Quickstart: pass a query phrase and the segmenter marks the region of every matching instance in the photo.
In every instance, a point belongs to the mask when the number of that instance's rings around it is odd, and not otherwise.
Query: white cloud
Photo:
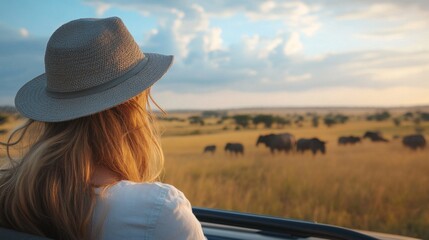
[[[264,2],[260,4],[260,11],[263,13],[268,13],[272,11],[277,6],[276,2],[270,0],[268,1],[264,1]]]
[[[254,51],[259,45],[260,40],[260,36],[259,35],[256,35],[252,36],[244,36],[243,41],[244,45],[248,51]]]
[[[271,54],[276,50],[276,48],[282,44],[283,40],[281,37],[278,36],[272,39],[266,38],[263,39],[257,38],[258,40],[257,53],[255,53],[256,56],[261,59],[267,58]]]
[[[299,33],[295,32],[293,33],[292,33],[289,39],[286,43],[283,50],[284,54],[288,56],[293,55],[298,53],[303,49],[303,45],[300,40],[300,36]]]
[[[426,79],[426,76],[429,76],[429,64],[421,64],[423,65],[411,66],[405,66],[387,67],[369,68],[365,68],[357,70],[353,73],[359,76],[364,77],[371,80],[383,82],[393,82],[397,81],[402,82],[408,79]]]
[[[22,38],[27,38],[29,35],[29,31],[25,28],[20,28],[19,31],[20,36],[24,37]]]
[[[415,32],[429,28],[429,20],[416,19],[418,20],[409,21],[399,24],[395,24],[394,26],[363,33],[356,34],[356,36],[363,39],[372,40],[387,40],[389,41],[401,39],[408,38],[411,32]]]
[[[321,23],[318,18],[317,13],[320,9],[320,6],[316,5],[309,5],[303,2],[299,1],[267,1],[260,4],[258,8],[247,9],[244,13],[250,19],[254,21],[264,20],[281,21],[283,22],[288,30],[296,32],[301,32],[309,36],[315,35],[316,31],[320,29]]]
[[[429,76],[429,52],[422,52],[395,54],[376,52],[365,54],[358,58],[338,66],[339,70],[348,72],[350,76],[353,76],[370,81],[382,83],[386,86],[399,84],[412,86],[419,83],[423,84]]]
[[[203,37],[204,45],[204,49],[206,52],[210,52],[223,49],[223,40],[221,36],[222,30],[223,29],[217,28],[211,28],[213,29],[209,29],[207,34]]]
[[[251,56],[252,58],[265,59],[281,54],[292,56],[302,51],[304,45],[300,40],[300,35],[313,36],[322,25],[317,16],[320,6],[308,4],[301,1],[286,2],[278,0],[265,1],[261,3],[251,2],[225,2],[219,1],[207,3],[190,0],[183,2],[176,2],[166,5],[161,2],[153,1],[142,3],[135,1],[124,1],[119,4],[114,1],[106,0],[104,1],[88,1],[99,10],[114,8],[119,8],[136,11],[146,16],[150,15],[158,21],[158,26],[155,31],[148,32],[142,44],[143,48],[148,45],[151,49],[158,50],[165,46],[162,50],[166,53],[171,49],[176,57],[176,62],[184,61],[188,64],[197,61],[217,67],[220,61],[229,61]],[[245,37],[242,42],[238,41],[233,43],[238,45],[240,50],[245,56],[230,56],[231,41],[226,45],[222,35],[224,31],[217,26],[212,26],[211,22],[213,17],[233,16],[238,14],[242,14],[255,21],[261,19],[283,23],[284,27],[278,30],[274,37],[253,35],[252,37]],[[250,23],[246,27],[252,27]],[[242,45],[247,46],[246,50]],[[237,68],[236,72],[241,71]]]
[[[169,91],[153,91],[154,97],[157,102],[162,107],[168,110],[177,109],[214,109],[225,108],[248,107],[271,107],[330,106],[360,106],[364,107],[371,106],[378,107],[423,105],[429,103],[429,88],[405,87],[395,87],[383,89],[360,88],[360,89],[345,87],[331,87],[333,88],[316,89],[297,92],[283,91],[266,93],[258,92],[248,92],[224,90],[207,93],[177,93]]]
[[[98,17],[102,17],[106,11],[110,9],[112,5],[103,3],[99,2],[101,3],[96,4],[96,16]]]
[[[185,13],[179,10],[173,8],[172,13],[176,14],[176,18],[173,22],[172,29],[173,35],[174,33],[175,40],[179,50],[180,50],[179,54],[183,57],[187,56],[189,51],[187,47],[193,37],[193,33],[186,33],[181,31],[182,29],[187,30],[187,27],[182,25],[184,25],[183,18],[185,17]]]
[[[355,22],[359,21],[360,24],[366,24],[366,29],[357,29],[355,36],[361,39],[373,41],[373,40],[389,42],[415,38],[418,35],[428,38],[429,36],[428,28],[429,24],[429,5],[421,1],[395,1],[391,0],[382,2],[370,1],[356,2],[358,1],[345,1],[343,5],[346,5],[348,10],[338,12],[340,8],[336,9],[338,20],[345,21],[344,24],[350,21],[356,20]],[[417,44],[417,48],[423,45],[421,41]]]
[[[188,57],[191,47],[197,49],[196,46],[190,46],[200,42],[204,46],[198,46],[202,51],[209,52],[219,50],[223,48],[223,40],[221,35],[222,31],[221,28],[211,27],[209,17],[203,8],[197,4],[193,4],[191,7],[184,9],[178,9],[174,8],[170,11],[174,17],[173,19],[163,19],[163,24],[162,24],[166,31],[171,31],[180,56],[184,58]]]
[[[314,6],[312,7],[302,2],[286,2],[282,4],[285,8],[292,9],[290,16],[287,17],[286,23],[293,27],[294,31],[302,31],[305,35],[312,36],[320,28],[321,24],[318,19],[317,15],[311,13],[320,11],[320,6]]]
[[[273,38],[263,38],[258,35],[255,35],[251,36],[245,36],[242,38],[243,48],[244,51],[248,52],[249,55],[255,56],[260,59],[264,59],[268,58],[271,54],[275,53],[277,49],[281,46],[284,41],[282,37],[281,36],[277,36]]]
[[[366,7],[356,11],[346,13],[339,16],[339,19],[349,20],[362,19],[396,19],[402,12],[403,14],[403,10],[400,6],[390,3],[374,3]]]
[[[286,79],[287,82],[299,82],[311,79],[312,78],[312,74],[308,73],[304,73],[306,74],[296,75],[295,76],[291,75],[287,76]]]

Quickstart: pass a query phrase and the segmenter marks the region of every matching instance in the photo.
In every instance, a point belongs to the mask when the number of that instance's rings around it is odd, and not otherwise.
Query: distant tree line
[[[328,127],[330,127],[336,124],[342,124],[346,123],[349,119],[349,116],[341,114],[328,114],[323,117],[324,124]]]
[[[416,112],[406,112],[406,113],[402,115],[402,119],[405,120],[413,120],[418,119],[422,121],[429,121],[429,114],[428,112],[424,112],[418,111]]]
[[[305,120],[309,121],[312,126],[316,128],[323,124],[328,127],[331,127],[338,124],[345,124],[350,120],[350,116],[338,113],[330,113],[323,115],[319,115],[315,113],[297,114],[287,114],[285,117],[271,114],[258,114],[254,115],[250,114],[238,114],[230,116],[229,117],[227,111],[204,111],[199,115],[193,115],[186,118],[188,119],[183,119],[175,117],[164,117],[159,119],[167,121],[178,121],[182,122],[187,120],[191,124],[201,125],[201,126],[205,125],[205,119],[210,118],[214,118],[218,119],[216,124],[223,124],[226,120],[230,120],[236,125],[236,129],[262,126],[265,128],[274,128],[272,127],[282,128],[288,125],[294,124],[299,127],[301,127]],[[422,121],[429,121],[429,113],[417,111],[418,112],[407,112],[401,115],[394,117],[387,111],[383,111],[372,114],[366,115],[365,119],[369,121],[383,121],[391,119],[396,126],[400,125],[402,121],[413,121],[417,126]],[[223,129],[227,129],[226,125]]]
[[[383,121],[388,119],[392,116],[391,115],[388,111],[384,111],[382,112],[381,112],[373,114],[367,116],[366,119],[369,121]]]
[[[301,126],[305,119],[303,115],[293,115],[292,117],[286,118],[280,116],[265,114],[259,114],[254,116],[248,115],[242,114],[244,115],[235,115],[231,117],[234,121],[236,125],[245,128],[249,127],[250,124],[253,124],[255,126],[262,125],[266,128],[272,128],[275,124],[278,128],[282,128],[287,125],[295,124],[299,127]],[[349,120],[349,116],[341,114],[328,114],[323,117],[323,122],[326,126],[330,127],[335,124],[344,124]],[[313,114],[308,116],[312,117],[311,118],[311,122],[313,127],[319,127],[319,122],[320,116]]]
[[[204,111],[201,113],[201,117],[204,118],[208,118],[212,117],[217,118],[221,118],[227,116],[227,111],[215,111],[211,110],[213,111]]]
[[[174,121],[183,122],[187,120],[184,119],[176,117],[172,117],[158,116],[158,119],[164,121],[169,121],[169,122]]]
[[[409,111],[404,113],[400,115],[394,116],[387,111],[383,111],[377,113],[368,115],[366,116],[366,120],[371,121],[384,121],[390,119],[391,119],[394,125],[396,126],[400,126],[403,121],[412,121],[415,125],[419,126],[421,121],[429,121],[429,113],[427,112],[423,112],[419,111],[413,112]]]
[[[17,113],[17,111],[15,107],[11,106],[0,106],[0,113],[3,114],[13,114]]]
[[[198,124],[202,126],[206,124],[205,123],[202,117],[200,116],[192,116],[188,117],[188,120],[190,124]]]
[[[235,115],[231,117],[234,121],[236,125],[244,128],[248,128],[250,124],[253,124],[255,127],[261,125],[265,127],[266,128],[272,128],[274,124],[278,127],[281,128],[285,126],[285,125],[289,125],[291,124],[291,120],[278,116],[266,114],[260,114],[253,116],[245,114],[240,114],[242,115]]]
[[[415,111],[417,112],[407,112],[403,114],[392,119],[395,126],[400,126],[402,121],[412,121],[416,126],[420,125],[420,122],[423,121],[429,121],[429,113],[427,112]]]

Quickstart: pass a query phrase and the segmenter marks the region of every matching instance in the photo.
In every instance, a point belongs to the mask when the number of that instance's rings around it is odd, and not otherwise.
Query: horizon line
[[[240,110],[251,110],[274,109],[398,109],[411,108],[415,109],[422,108],[429,108],[429,104],[417,104],[415,105],[393,105],[389,106],[363,105],[362,106],[358,105],[318,105],[296,106],[253,106],[231,107],[207,108],[206,109],[200,108],[162,108],[163,110],[172,112],[201,111],[217,111]],[[0,105],[0,110],[5,109],[14,109],[16,110],[15,106],[11,105]],[[155,107],[153,110],[156,112],[161,110]]]

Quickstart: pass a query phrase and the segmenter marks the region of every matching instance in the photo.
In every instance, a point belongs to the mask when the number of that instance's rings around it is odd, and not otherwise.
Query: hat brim
[[[18,111],[24,116],[34,120],[46,122],[58,122],[70,120],[93,114],[111,108],[120,104],[139,94],[152,85],[166,73],[172,64],[173,60],[173,56],[151,53],[145,53],[145,57],[148,58],[148,62],[142,70],[135,75],[115,86],[104,91],[84,96],[73,98],[54,98],[47,95],[46,88],[46,75],[43,74],[33,79],[23,86],[18,92],[15,98],[15,105]]]

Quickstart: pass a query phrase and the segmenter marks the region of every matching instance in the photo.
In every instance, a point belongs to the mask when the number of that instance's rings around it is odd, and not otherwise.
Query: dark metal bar
[[[202,222],[218,224],[229,226],[241,227],[259,230],[263,232],[270,232],[274,234],[283,234],[301,237],[316,237],[340,240],[378,240],[376,238],[360,233],[350,229],[329,225],[303,221],[272,217],[261,215],[252,214],[221,210],[194,207],[193,212],[199,221]]]

